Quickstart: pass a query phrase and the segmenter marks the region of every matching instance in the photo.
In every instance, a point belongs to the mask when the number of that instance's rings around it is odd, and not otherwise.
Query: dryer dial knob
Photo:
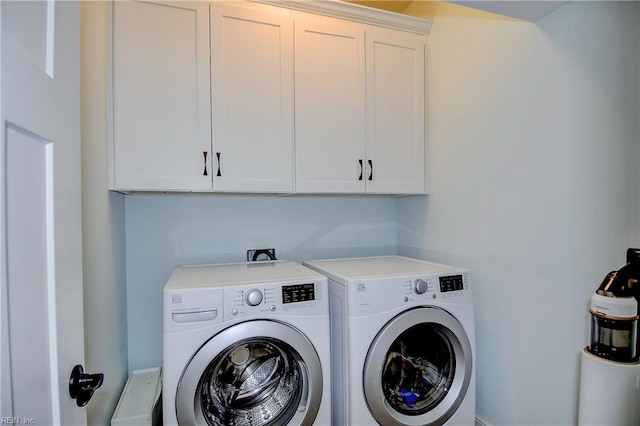
[[[259,305],[262,301],[263,300],[263,296],[262,292],[258,289],[251,289],[246,293],[245,298],[246,303],[250,306],[255,306]]]
[[[419,294],[423,294],[428,291],[428,286],[425,280],[421,279],[417,279],[414,283],[413,285],[413,289],[414,293]]]

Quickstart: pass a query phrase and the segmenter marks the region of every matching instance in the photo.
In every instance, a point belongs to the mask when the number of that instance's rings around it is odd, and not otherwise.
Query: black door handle
[[[82,365],[76,365],[72,371],[69,382],[69,393],[71,398],[76,400],[77,406],[81,407],[86,405],[93,395],[95,390],[101,386],[104,380],[104,374],[100,373],[94,374],[85,374]]]
[[[220,152],[216,152],[217,161],[218,167],[216,176],[220,177],[222,176],[221,171],[221,154]]]
[[[203,151],[204,161],[204,169],[203,176],[208,176],[207,165],[207,163],[208,151]]]

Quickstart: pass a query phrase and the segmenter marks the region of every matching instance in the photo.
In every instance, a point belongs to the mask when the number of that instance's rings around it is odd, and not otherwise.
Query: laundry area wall
[[[162,364],[162,289],[173,268],[178,265],[245,261],[247,248],[275,247],[277,258],[299,261],[321,258],[396,254],[396,218],[395,199],[380,197],[304,197],[195,195],[131,195],[126,197],[127,305],[129,369],[134,370]]]
[[[83,61],[91,65],[83,80],[83,154],[85,317],[87,370],[106,372],[107,381],[89,406],[89,424],[107,424],[128,371],[161,364],[161,291],[172,267],[182,264],[240,261],[246,249],[261,246],[277,247],[278,257],[291,260],[400,253],[470,267],[476,315],[478,413],[494,424],[575,425],[577,418],[579,355],[588,338],[588,299],[606,273],[621,266],[627,247],[640,245],[640,107],[640,4],[633,2],[571,2],[535,24],[501,19],[435,16],[428,44],[429,195],[412,197],[307,197],[204,195],[130,195],[107,193],[106,77],[97,71],[101,63],[106,70],[106,2],[87,2],[83,4]]]
[[[462,265],[471,269],[476,319],[477,365],[477,413],[495,425],[568,425],[577,423],[580,352],[588,343],[589,299],[609,271],[619,269],[626,260],[626,249],[640,244],[639,103],[640,4],[633,2],[578,2],[569,3],[535,24],[491,19],[436,17],[429,38],[429,104],[430,196],[398,199],[398,253]]]

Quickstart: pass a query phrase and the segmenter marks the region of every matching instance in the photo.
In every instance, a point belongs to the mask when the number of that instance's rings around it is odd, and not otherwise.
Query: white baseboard
[[[482,417],[480,416],[476,416],[475,421],[475,426],[492,426],[494,425]]]

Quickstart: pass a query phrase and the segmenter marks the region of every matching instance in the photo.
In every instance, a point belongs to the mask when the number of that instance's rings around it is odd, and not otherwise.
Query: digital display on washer
[[[440,290],[442,293],[447,292],[463,290],[464,288],[463,283],[463,279],[462,275],[454,275],[450,276],[443,276],[439,277],[440,285]]]
[[[300,284],[284,286],[282,288],[282,299],[284,304],[302,302],[311,301],[315,300],[315,286],[313,282],[308,284]]]

